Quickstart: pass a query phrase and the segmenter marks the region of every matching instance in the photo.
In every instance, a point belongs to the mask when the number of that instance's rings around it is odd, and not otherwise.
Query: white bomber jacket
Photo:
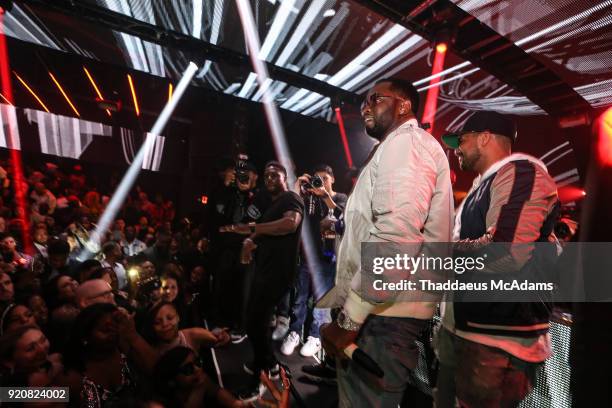
[[[345,230],[337,252],[336,286],[318,302],[317,307],[343,307],[354,322],[362,323],[369,314],[427,319],[433,316],[436,303],[410,301],[407,293],[402,293],[390,302],[372,303],[365,301],[361,289],[361,242],[419,243],[424,242],[450,242],[452,226],[453,204],[452,190],[448,160],[439,142],[430,134],[419,128],[416,119],[410,119],[392,132],[379,144],[372,157],[362,170],[348,199],[344,213]]]

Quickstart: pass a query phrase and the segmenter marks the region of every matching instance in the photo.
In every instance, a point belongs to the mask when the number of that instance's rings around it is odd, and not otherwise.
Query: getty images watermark
[[[612,279],[607,271],[612,270],[612,243],[574,243],[563,246],[549,241],[523,244],[495,243],[478,246],[459,245],[451,243],[405,244],[383,243],[362,243],[361,276],[361,294],[364,299],[377,303],[385,303],[413,301],[440,301],[445,294],[451,294],[454,302],[557,302],[612,301]]]

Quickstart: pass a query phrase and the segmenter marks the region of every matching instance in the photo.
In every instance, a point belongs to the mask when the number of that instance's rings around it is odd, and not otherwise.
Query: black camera
[[[236,179],[238,183],[244,184],[248,183],[250,178],[249,175],[249,167],[246,160],[239,159],[236,163],[235,170]]]
[[[303,188],[306,189],[315,189],[323,187],[323,181],[321,177],[317,175],[316,175],[312,177],[310,182],[306,182],[302,183]]]

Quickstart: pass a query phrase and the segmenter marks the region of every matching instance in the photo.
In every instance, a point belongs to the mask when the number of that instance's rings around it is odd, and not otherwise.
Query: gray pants
[[[356,344],[365,352],[377,362],[385,374],[381,380],[354,363],[349,361],[343,361],[337,365],[339,408],[369,407],[395,408],[399,405],[408,383],[409,372],[416,367],[419,353],[415,340],[426,326],[428,321],[419,319],[377,316],[370,316],[363,324]]]
[[[436,388],[434,392],[436,407],[441,408],[454,408],[458,401],[462,407],[473,408],[504,408],[517,407],[531,390],[535,380],[536,371],[540,364],[525,362],[500,349],[473,342],[462,338],[441,327],[436,338],[436,347],[440,363]]]

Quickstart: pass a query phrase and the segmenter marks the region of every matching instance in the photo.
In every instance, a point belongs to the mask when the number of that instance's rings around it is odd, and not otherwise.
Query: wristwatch
[[[255,222],[252,222],[248,223],[248,224],[251,233],[255,233],[256,222],[255,224]]]
[[[345,330],[350,331],[359,331],[361,327],[361,324],[354,322],[343,309],[338,315],[336,319],[336,322],[339,327]]]

